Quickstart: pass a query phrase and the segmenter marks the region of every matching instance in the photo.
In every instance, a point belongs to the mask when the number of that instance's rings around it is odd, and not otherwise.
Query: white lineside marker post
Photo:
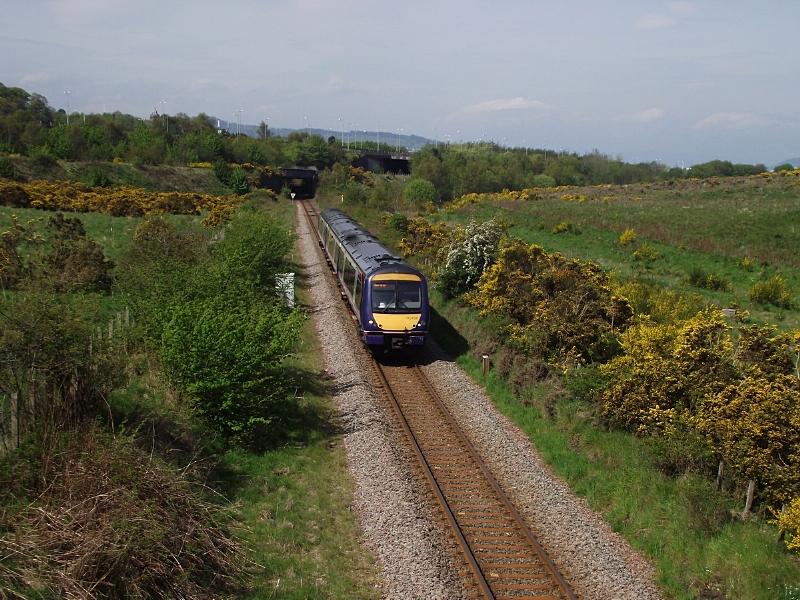
[[[291,199],[294,200],[296,195],[296,193],[295,192],[291,192],[290,195],[291,195]]]

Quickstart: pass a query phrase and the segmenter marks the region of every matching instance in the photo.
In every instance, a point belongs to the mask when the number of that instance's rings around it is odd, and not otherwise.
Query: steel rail
[[[568,600],[577,600],[576,596],[567,582],[525,521],[510,498],[504,492],[487,465],[443,401],[419,365],[413,366],[417,372],[421,381],[444,415],[452,429],[470,453],[485,478],[514,519],[516,523],[533,547],[537,554]]]
[[[481,568],[468,542],[465,537],[447,500],[437,481],[414,433],[384,373],[383,367],[375,360],[373,364],[376,373],[390,402],[392,408],[402,428],[424,474],[431,488],[466,560],[478,586],[486,598],[494,600],[495,596],[491,589]]]

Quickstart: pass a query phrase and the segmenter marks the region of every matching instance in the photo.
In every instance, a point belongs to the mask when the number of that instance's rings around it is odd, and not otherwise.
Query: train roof
[[[322,217],[347,250],[362,271],[369,275],[381,270],[387,270],[420,274],[418,270],[410,266],[398,256],[394,255],[372,235],[353,219],[338,209],[328,208],[321,212]]]

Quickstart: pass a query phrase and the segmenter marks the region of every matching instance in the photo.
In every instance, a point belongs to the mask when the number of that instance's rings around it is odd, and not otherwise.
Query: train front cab
[[[361,308],[361,321],[364,341],[372,350],[397,350],[409,347],[420,347],[424,345],[429,319],[427,284],[423,276],[411,272],[380,272],[369,277],[365,290]]]

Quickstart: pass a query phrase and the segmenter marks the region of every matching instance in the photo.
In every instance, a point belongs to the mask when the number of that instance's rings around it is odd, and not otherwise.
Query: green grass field
[[[131,244],[136,227],[141,221],[142,217],[117,217],[101,213],[63,213],[66,217],[77,218],[82,222],[86,230],[87,236],[99,243],[107,257],[113,260],[118,259]],[[0,231],[7,230],[11,225],[13,215],[21,223],[40,233],[46,229],[49,218],[56,214],[55,211],[27,208],[15,208],[0,206]],[[201,227],[201,218],[193,215],[164,215],[166,219],[183,227]]]
[[[751,177],[713,184],[703,181],[690,181],[670,186],[666,184],[642,184],[627,186],[598,186],[549,192],[529,201],[484,202],[440,213],[436,218],[464,224],[471,219],[481,221],[499,217],[510,225],[509,234],[569,256],[596,262],[622,279],[642,280],[658,286],[698,294],[722,307],[740,307],[748,310],[755,320],[775,323],[784,328],[800,327],[800,204],[800,177],[769,178]],[[750,302],[749,291],[753,284],[779,273],[793,291],[795,306],[790,309]],[[692,271],[718,275],[729,289],[716,291],[694,286],[688,281]],[[636,260],[634,252],[641,242],[647,242],[658,256],[651,261]],[[618,243],[619,235],[627,229],[636,231],[637,241],[625,248]],[[571,223],[573,231],[555,234],[554,229],[560,223]],[[586,201],[562,200],[564,194],[586,197]],[[740,262],[745,256],[753,260],[748,271]]]

